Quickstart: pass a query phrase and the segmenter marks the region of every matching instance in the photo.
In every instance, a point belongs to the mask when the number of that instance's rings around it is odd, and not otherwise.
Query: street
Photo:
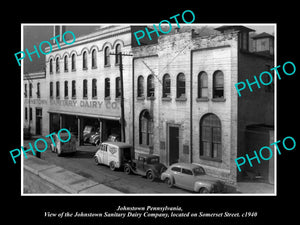
[[[132,174],[130,175],[125,174],[122,170],[111,171],[110,168],[104,165],[96,165],[93,157],[96,151],[97,151],[97,147],[89,144],[85,144],[84,146],[77,146],[77,152],[74,154],[66,154],[62,156],[58,157],[57,154],[51,151],[49,146],[51,141],[49,139],[48,144],[48,148],[45,152],[41,153],[41,159],[45,160],[48,162],[64,168],[96,182],[98,182],[107,186],[118,190],[124,193],[168,193],[191,194],[191,192],[180,189],[175,187],[169,188],[166,184],[159,180],[152,182],[141,176]],[[28,142],[34,143],[34,139],[29,140],[24,140],[24,147],[29,147]],[[44,146],[40,146],[40,150],[44,148]]]

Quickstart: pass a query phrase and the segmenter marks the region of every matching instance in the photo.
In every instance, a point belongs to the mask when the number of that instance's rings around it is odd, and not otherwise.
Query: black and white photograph
[[[87,18],[70,10],[37,15],[33,14],[16,17],[10,29],[12,38],[6,41],[7,69],[3,98],[4,123],[5,155],[6,190],[10,199],[5,214],[11,218],[18,213],[32,224],[214,224],[270,224],[280,219],[295,220],[297,209],[290,204],[296,200],[297,184],[296,115],[296,96],[297,50],[295,21],[286,22],[262,7],[253,7],[220,13],[208,13],[208,8],[190,7],[176,6],[153,8],[142,11],[132,10],[110,13],[102,8],[97,15],[83,7],[82,12],[89,12]]]

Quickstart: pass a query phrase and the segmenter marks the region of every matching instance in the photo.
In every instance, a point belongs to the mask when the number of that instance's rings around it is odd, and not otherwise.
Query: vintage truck
[[[137,158],[137,159],[130,160],[124,164],[124,172],[128,175],[132,173],[137,174],[142,176],[146,176],[149,180],[153,181],[157,178],[160,179],[161,173],[165,171],[167,169],[163,164],[159,162],[159,156],[147,154],[139,154]]]

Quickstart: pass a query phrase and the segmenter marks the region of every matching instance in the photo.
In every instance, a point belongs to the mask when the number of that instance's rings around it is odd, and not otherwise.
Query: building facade
[[[78,142],[82,145],[82,133],[85,125],[91,125],[100,128],[102,141],[106,140],[107,136],[113,133],[120,133],[120,74],[118,57],[109,53],[128,52],[133,56],[123,58],[125,128],[126,142],[133,145],[136,153],[147,153],[159,155],[162,163],[169,165],[176,162],[187,162],[199,164],[204,167],[208,174],[218,177],[234,185],[239,177],[234,159],[247,151],[247,127],[257,124],[272,127],[274,123],[274,92],[271,88],[259,89],[239,98],[233,85],[274,66],[273,52],[267,52],[264,48],[264,54],[249,51],[249,32],[254,30],[240,26],[224,26],[216,29],[221,32],[216,35],[204,36],[194,30],[183,32],[178,31],[168,35],[162,35],[151,43],[138,47],[134,42],[133,32],[137,28],[130,26],[108,26],[92,34],[77,38],[74,44],[66,46],[61,42],[61,50],[54,46],[52,53],[46,56],[46,75],[40,81],[45,100],[35,104],[42,105],[42,118],[43,128],[41,134],[45,135],[60,128],[67,128],[78,134]],[[25,96],[24,108],[29,98]]]

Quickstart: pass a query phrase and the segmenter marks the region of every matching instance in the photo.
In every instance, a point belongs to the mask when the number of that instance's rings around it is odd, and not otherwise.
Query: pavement
[[[43,180],[63,190],[68,193],[77,194],[82,194],[80,193],[89,194],[93,194],[97,193],[106,194],[122,194],[122,192],[99,183],[91,180],[80,175],[67,170],[63,168],[49,163],[34,156],[27,155],[28,159],[24,159],[24,170],[33,174],[40,178],[39,182],[43,184]],[[31,188],[28,180],[24,179],[24,187]],[[53,191],[54,193],[57,191]]]

